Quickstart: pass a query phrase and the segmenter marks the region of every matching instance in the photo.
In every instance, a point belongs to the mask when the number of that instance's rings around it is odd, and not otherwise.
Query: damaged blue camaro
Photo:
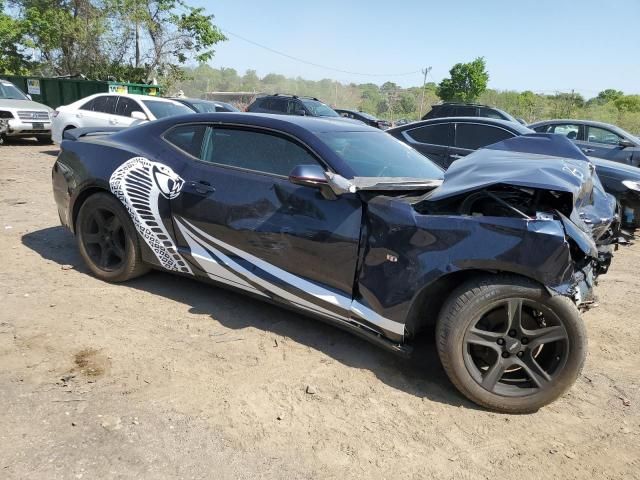
[[[448,376],[462,393],[479,405],[505,412],[531,412],[561,396],[576,380],[586,355],[586,337],[578,308],[589,303],[595,278],[606,269],[609,258],[602,255],[601,240],[616,218],[612,209],[604,213],[595,193],[592,173],[587,166],[560,159],[528,161],[525,154],[492,151],[482,165],[453,167],[447,173],[414,150],[375,128],[322,119],[235,113],[194,115],[168,118],[117,132],[79,130],[67,132],[53,170],[53,188],[61,222],[74,232],[81,255],[97,278],[119,283],[157,268],[227,286],[335,324],[396,353],[407,354],[420,331],[435,327],[438,352]],[[586,226],[585,217],[598,222]]]

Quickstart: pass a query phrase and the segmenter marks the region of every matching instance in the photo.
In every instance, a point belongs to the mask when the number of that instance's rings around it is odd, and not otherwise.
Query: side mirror
[[[306,116],[306,111],[303,109],[299,109],[295,111],[295,114],[301,116]]]
[[[318,165],[296,165],[289,175],[289,181],[294,184],[319,189],[329,185],[323,168]]]
[[[131,117],[132,118],[138,120],[147,121],[148,119],[147,115],[144,112],[140,111],[132,111],[130,115]]]
[[[619,140],[619,146],[623,148],[632,147],[636,146],[635,145],[632,141],[623,138]]]

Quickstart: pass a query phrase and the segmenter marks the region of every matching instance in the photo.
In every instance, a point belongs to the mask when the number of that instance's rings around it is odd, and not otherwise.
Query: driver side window
[[[226,166],[250,170],[273,175],[288,176],[294,168],[299,165],[320,164],[306,149],[290,140],[273,134],[241,129],[208,127],[204,137],[200,159],[206,162]]]
[[[588,140],[589,142],[605,144],[612,145],[618,145],[622,137],[611,131],[603,128],[588,126]]]

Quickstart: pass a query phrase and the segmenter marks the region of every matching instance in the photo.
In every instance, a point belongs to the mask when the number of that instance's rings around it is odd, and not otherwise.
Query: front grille
[[[49,113],[45,111],[18,111],[18,119],[25,121],[49,121]]]

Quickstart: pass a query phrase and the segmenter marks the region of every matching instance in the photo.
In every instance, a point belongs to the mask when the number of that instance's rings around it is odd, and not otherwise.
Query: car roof
[[[627,137],[631,137],[637,141],[637,139],[634,135],[615,125],[603,122],[591,120],[569,119],[554,119],[536,122],[535,122],[527,126],[532,128],[544,125],[561,124],[569,123],[570,124],[580,124],[597,127],[610,129],[618,133],[623,136]]]
[[[165,130],[173,124],[186,123],[221,123],[262,127],[293,131],[297,126],[314,133],[335,132],[379,132],[381,131],[360,122],[348,122],[330,117],[321,117],[286,115],[263,113],[233,112],[218,112],[214,113],[197,113],[168,117],[151,122],[159,128]]]
[[[305,99],[312,100],[321,101],[321,100],[315,97],[290,94],[275,93],[273,94],[265,94],[260,96],[255,100],[271,97],[293,98]]]
[[[436,104],[432,105],[432,108],[436,107],[449,106],[473,106],[490,108],[494,109],[496,108],[485,104],[474,103],[456,102],[443,102]]]
[[[496,126],[506,128],[521,134],[533,133],[533,130],[519,123],[501,119],[497,119],[485,117],[441,117],[432,119],[417,121],[388,130],[388,132],[408,130],[428,125],[446,123],[470,123]]]
[[[566,118],[567,119],[554,119],[535,122],[530,124],[535,126],[549,124],[570,123],[577,124],[575,123],[595,126],[613,128],[619,128],[614,125],[603,122],[591,120],[570,119]]]
[[[128,93],[106,92],[101,92],[96,94],[92,95],[92,97],[105,96],[113,96],[126,97],[138,100],[155,100],[165,102],[170,102],[172,103],[176,101],[175,99],[150,95],[132,94]],[[83,98],[79,100],[84,100]]]

